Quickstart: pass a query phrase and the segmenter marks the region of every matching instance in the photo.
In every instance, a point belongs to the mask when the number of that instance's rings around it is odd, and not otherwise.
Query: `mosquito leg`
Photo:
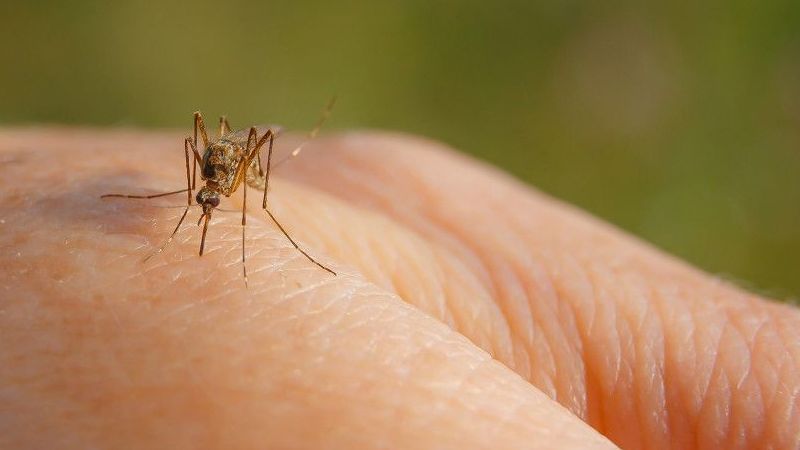
[[[273,145],[276,132],[272,128],[268,128],[264,135],[259,139],[251,154],[247,157],[250,161],[254,158],[257,158],[258,168],[260,177],[264,177],[264,172],[262,168],[261,157],[260,150],[267,140],[271,141],[270,142],[270,150]]]
[[[220,138],[231,131],[231,128],[225,115],[221,116],[220,115],[219,123],[220,129],[219,134]]]
[[[203,142],[203,147],[204,149],[208,147],[209,142],[204,123],[201,113],[197,110],[194,114],[194,119],[193,148],[197,149],[198,139],[198,131],[199,129]],[[194,189],[196,185],[196,171],[197,165],[203,158],[198,158],[200,159],[196,160],[193,166],[192,185],[192,189]]]
[[[262,206],[272,220],[294,247],[310,261],[324,270],[336,276],[336,272],[323,265],[312,257],[302,249],[299,246],[292,238],[269,209],[267,207],[267,197],[268,185],[272,155],[273,134],[270,129],[263,138],[255,150],[257,154],[263,142],[268,135],[270,140],[270,144],[268,152],[267,165],[263,201]]]
[[[167,196],[181,193],[189,191],[191,193],[189,189],[182,189],[180,190],[163,193],[148,195],[138,195],[116,194],[105,194],[100,196],[100,198],[117,198],[140,199],[149,199]]]
[[[155,251],[149,254],[142,262],[146,262],[153,257],[158,254],[162,252],[167,245],[171,242],[178,231],[184,220],[188,212],[189,207],[187,206],[184,211],[175,228],[168,239]]]
[[[199,153],[196,146],[195,142],[193,142],[191,138],[187,137],[185,140],[185,147],[188,146],[191,150],[193,154],[194,164],[194,168],[195,170],[197,165],[202,165],[202,157]],[[191,185],[191,189],[194,190],[195,188],[195,176],[194,178],[195,173],[193,172]]]
[[[190,139],[185,139],[185,165],[187,181],[187,205],[176,226],[169,237],[158,249],[147,256],[144,260],[144,263],[154,256],[162,252],[167,245],[173,240],[184,220],[191,206],[191,194],[192,192],[190,179],[189,160],[189,147]]]
[[[302,254],[310,261],[319,267],[335,276],[338,275],[334,271],[320,263],[303,250],[299,246],[290,236],[288,233],[275,217],[269,209],[264,209],[283,234],[298,251]]]
[[[270,133],[270,142],[268,150],[267,166],[265,178],[265,182],[263,198],[262,206],[263,210],[267,208],[267,200],[268,186],[271,167],[271,162],[273,150],[273,146],[274,140],[273,135],[274,134]],[[259,152],[259,162],[260,160],[260,154]]]
[[[249,132],[245,152],[247,162],[251,161],[255,153],[256,147],[258,145],[257,128],[255,127],[251,127]],[[252,146],[253,150],[250,150]]]
[[[191,139],[186,137],[185,144],[187,179],[187,189],[184,189],[163,193],[148,195],[139,195],[117,194],[105,194],[100,196],[100,198],[117,198],[140,199],[149,199],[156,198],[187,192],[187,196],[188,200],[187,204],[191,205],[191,195],[193,188],[192,184],[189,181],[189,161],[188,150],[191,145]],[[197,159],[197,153],[194,149],[195,157]]]
[[[200,112],[196,111],[194,114],[194,143],[197,144],[197,134],[199,130],[203,143],[203,147],[208,147],[209,141],[208,137],[202,116]]]
[[[247,196],[247,184],[244,182],[243,191],[243,196],[242,219],[241,223],[242,225],[242,261],[243,275],[246,288],[248,284],[248,280],[246,268],[246,218]],[[255,127],[251,127],[248,137],[247,144],[245,152],[247,156],[245,163],[245,168],[250,166],[248,165],[252,159],[252,155],[250,150],[251,146],[255,146],[257,143],[257,131]]]
[[[192,192],[194,188],[193,184],[190,180],[189,161],[190,157],[190,150],[189,150],[191,142],[190,138],[186,138],[184,147],[185,153],[185,165],[187,181],[187,207],[192,205]],[[193,155],[192,158],[196,166],[196,156]]]
[[[246,218],[247,196],[247,187],[246,182],[243,187],[243,195],[242,218],[241,222],[242,226],[242,264],[244,281],[247,288],[248,284],[248,280],[246,266],[246,250],[245,252],[246,239],[245,235],[246,231]]]

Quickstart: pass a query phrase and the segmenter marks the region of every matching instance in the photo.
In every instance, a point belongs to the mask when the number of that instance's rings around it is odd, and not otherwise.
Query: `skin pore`
[[[610,448],[797,448],[799,442],[800,318],[795,308],[756,297],[691,267],[578,210],[539,193],[504,174],[429,141],[397,135],[355,133],[317,139],[276,172],[270,194],[271,209],[308,252],[338,272],[335,277],[313,265],[295,251],[260,209],[261,196],[248,195],[248,289],[241,278],[241,216],[217,211],[209,227],[204,257],[197,257],[199,207],[192,208],[186,224],[163,253],[143,264],[142,259],[171,232],[185,202],[183,195],[148,201],[98,199],[107,192],[151,193],[179,189],[186,182],[180,134],[58,129],[25,129],[0,131],[3,207],[0,213],[0,448]],[[219,208],[241,211],[241,195],[222,200]],[[289,138],[276,144],[278,151],[294,148]]]

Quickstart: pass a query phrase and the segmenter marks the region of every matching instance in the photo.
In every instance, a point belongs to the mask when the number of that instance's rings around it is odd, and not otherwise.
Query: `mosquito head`
[[[219,206],[220,203],[219,194],[211,189],[207,187],[202,187],[198,192],[196,196],[196,200],[197,204],[201,205],[203,209],[203,216],[207,215],[210,216],[212,210]]]

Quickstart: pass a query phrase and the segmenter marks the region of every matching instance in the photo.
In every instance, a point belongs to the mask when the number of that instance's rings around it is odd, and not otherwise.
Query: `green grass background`
[[[436,138],[502,167],[543,190],[578,205],[711,272],[734,280],[746,287],[784,299],[800,297],[800,3],[796,0],[726,1],[599,2],[571,0],[533,1],[217,1],[169,2],[32,1],[7,0],[1,3],[0,123],[8,125],[47,122],[109,126],[190,127],[190,112],[199,108],[211,117],[227,113],[235,125],[270,122],[306,130],[332,93],[340,97],[328,129],[377,128],[406,131]]]

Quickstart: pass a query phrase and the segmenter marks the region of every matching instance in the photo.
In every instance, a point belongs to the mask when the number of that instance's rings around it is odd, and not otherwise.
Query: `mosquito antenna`
[[[307,139],[296,147],[291,153],[273,165],[276,167],[290,160],[298,155],[306,144],[317,136],[322,127],[329,117],[338,97],[333,96],[323,110],[321,115],[314,127],[309,134]]]

